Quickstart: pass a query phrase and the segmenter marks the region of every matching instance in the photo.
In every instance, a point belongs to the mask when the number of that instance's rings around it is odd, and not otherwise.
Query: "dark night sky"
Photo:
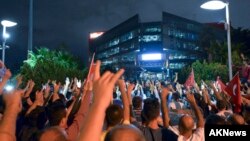
[[[50,48],[54,48],[63,43],[68,46],[68,50],[76,56],[80,57],[85,65],[87,61],[88,37],[89,32],[98,31],[104,31],[111,28],[132,16],[138,13],[140,15],[142,22],[153,21],[157,21],[161,20],[162,11],[164,11],[180,16],[200,22],[217,22],[225,20],[225,10],[213,11],[202,10],[199,6],[206,0],[34,0],[34,21],[33,46],[46,46]],[[1,0],[0,9],[0,20],[7,19],[18,22],[18,26],[12,28],[8,28],[7,31],[11,34],[11,38],[7,41],[10,46],[10,49],[6,50],[6,64],[11,68],[19,68],[22,62],[27,56],[28,24],[28,0]],[[232,26],[237,27],[250,28],[250,0],[229,0],[230,4],[230,15]]]

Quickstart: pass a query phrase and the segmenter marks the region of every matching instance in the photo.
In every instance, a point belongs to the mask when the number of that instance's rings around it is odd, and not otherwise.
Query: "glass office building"
[[[169,77],[171,78],[174,73],[187,65],[197,60],[201,60],[206,59],[207,53],[200,43],[204,29],[213,30],[217,39],[220,41],[224,41],[226,35],[224,30],[213,27],[174,15],[169,13],[163,12],[162,17],[162,21],[152,22],[141,22],[138,14],[111,29],[105,32],[100,37],[89,39],[89,46],[90,56],[95,52],[95,60],[101,60],[103,67],[111,68],[114,70],[121,68],[126,68],[126,74],[129,78],[133,76],[140,77],[147,77],[163,79]]]

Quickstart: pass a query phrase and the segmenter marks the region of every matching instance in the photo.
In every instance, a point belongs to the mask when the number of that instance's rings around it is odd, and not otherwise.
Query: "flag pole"
[[[95,52],[94,52],[92,57],[91,62],[89,66],[89,69],[88,74],[86,80],[86,84],[89,80],[87,79],[89,79],[91,66],[93,65],[95,56]]]

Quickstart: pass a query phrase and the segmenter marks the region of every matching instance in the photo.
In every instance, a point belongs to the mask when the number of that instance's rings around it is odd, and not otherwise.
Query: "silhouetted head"
[[[144,104],[142,112],[144,119],[145,117],[145,122],[149,122],[153,120],[157,119],[160,114],[160,105],[158,101],[158,99],[154,98],[149,98],[145,100],[144,103]]]
[[[144,135],[142,133],[139,129],[134,126],[130,125],[119,125],[115,127],[110,130],[107,134],[105,138],[105,141],[145,141]]]
[[[55,127],[51,127],[47,129],[42,133],[40,137],[40,141],[67,141],[67,135],[64,129],[61,128],[57,126],[53,126]]]
[[[121,106],[114,104],[112,105],[110,105],[106,110],[106,114],[105,118],[107,122],[108,126],[114,126],[122,122],[123,116],[123,108],[122,110]]]
[[[189,115],[183,115],[179,120],[179,125],[178,123],[179,127],[179,131],[181,135],[185,134],[189,132],[192,133],[192,131],[194,127],[194,122],[193,118]]]

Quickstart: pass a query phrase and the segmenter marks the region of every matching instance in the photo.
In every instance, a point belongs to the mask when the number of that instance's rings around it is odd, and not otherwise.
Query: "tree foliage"
[[[191,68],[193,68],[194,72],[195,80],[199,85],[201,82],[201,80],[208,81],[212,81],[216,80],[216,77],[219,76],[221,77],[222,81],[227,82],[228,80],[228,70],[226,66],[219,63],[208,63],[205,61],[202,62],[202,63],[199,61],[193,62],[191,66],[187,66],[183,68],[180,72],[179,79],[180,83],[185,83],[185,82],[191,71]]]
[[[65,80],[66,77],[72,78],[76,77],[83,80],[87,73],[87,70],[80,70],[79,66],[74,59],[73,56],[66,52],[58,51],[52,51],[47,48],[43,47],[36,50],[36,53],[32,52],[29,52],[29,59],[25,61],[20,71],[24,78],[24,82],[30,79],[33,79],[36,84],[35,90],[41,88],[42,84],[46,83],[49,80],[56,80],[62,83],[63,84]]]

